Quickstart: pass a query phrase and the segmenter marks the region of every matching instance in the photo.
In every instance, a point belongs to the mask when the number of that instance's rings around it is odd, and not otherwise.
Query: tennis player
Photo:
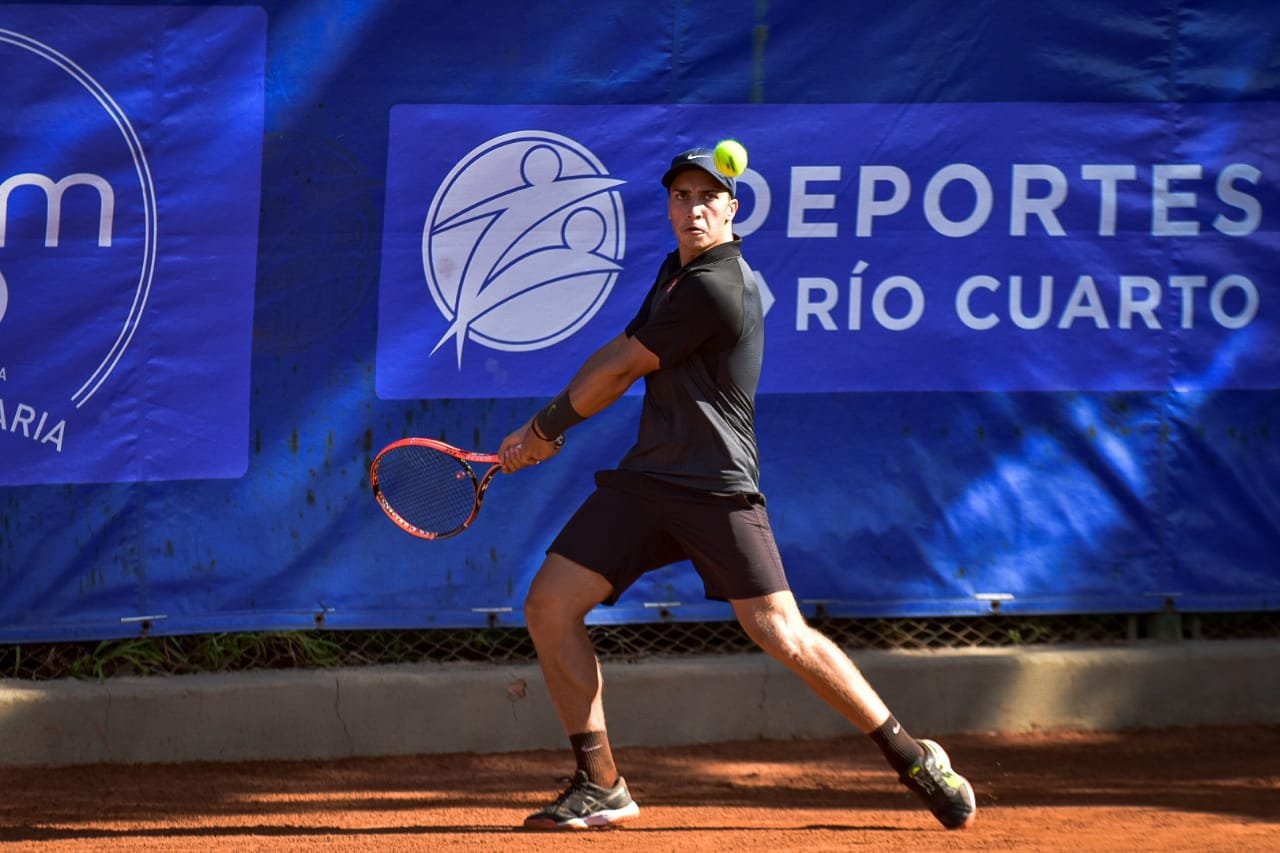
[[[524,611],[547,687],[572,746],[577,768],[566,791],[523,823],[530,829],[570,829],[612,825],[640,813],[611,754],[602,699],[602,674],[583,619],[597,604],[611,604],[644,573],[687,558],[701,575],[707,598],[728,601],[748,636],[875,742],[901,779],[948,829],[968,827],[977,808],[971,784],[951,768],[948,756],[936,742],[912,738],[839,646],[807,624],[788,585],[759,486],[759,464],[754,428],[754,399],[762,362],[764,324],[759,288],[731,226],[739,207],[735,181],[715,170],[710,150],[698,148],[677,155],[662,178],[677,247],[663,263],[637,314],[622,332],[587,359],[561,394],[505,439],[500,448],[503,470],[510,473],[554,456],[558,436],[616,401],[635,382],[644,377],[645,390],[637,440],[615,469],[596,473],[596,488],[553,541],[529,591]]]

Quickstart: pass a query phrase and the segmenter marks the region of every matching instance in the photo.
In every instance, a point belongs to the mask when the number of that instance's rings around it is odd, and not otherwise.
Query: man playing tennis
[[[636,816],[639,811],[611,755],[602,700],[602,676],[583,618],[599,603],[611,604],[645,572],[688,558],[702,577],[707,598],[729,601],[740,624],[759,646],[802,678],[810,688],[874,741],[906,786],[918,794],[944,827],[955,829],[970,826],[977,809],[971,784],[951,769],[948,756],[936,742],[911,738],[849,658],[833,642],[807,624],[789,588],[761,494],[754,422],[754,401],[763,355],[763,315],[757,283],[731,227],[738,205],[735,180],[716,172],[709,149],[693,149],[677,156],[662,179],[677,247],[665,260],[640,310],[622,333],[589,357],[559,396],[501,443],[502,470],[510,473],[552,457],[558,449],[554,443],[567,429],[606,408],[643,376],[646,386],[637,440],[615,469],[596,473],[596,488],[552,543],[527,595],[525,615],[548,689],[570,740],[578,767],[567,789],[550,805],[525,819],[527,828],[563,829],[610,825]]]

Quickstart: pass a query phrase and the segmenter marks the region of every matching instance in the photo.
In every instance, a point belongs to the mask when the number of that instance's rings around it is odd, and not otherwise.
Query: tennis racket
[[[370,480],[375,499],[389,518],[403,530],[417,537],[430,540],[447,538],[462,532],[474,521],[480,510],[486,490],[500,468],[499,455],[464,451],[441,441],[425,438],[407,438],[392,443],[379,452],[371,465]],[[470,463],[488,463],[489,467],[479,477]]]

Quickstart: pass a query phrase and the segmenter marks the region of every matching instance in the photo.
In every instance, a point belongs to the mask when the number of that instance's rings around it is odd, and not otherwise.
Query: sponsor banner
[[[541,396],[559,391],[583,357],[620,331],[639,305],[664,255],[674,247],[660,177],[674,153],[726,137],[741,139],[751,154],[735,228],[764,287],[769,332],[762,392],[1192,389],[1276,387],[1280,382],[1278,142],[1280,103],[1052,104],[1047,103],[562,106],[401,105],[391,115],[376,384],[382,398]]]
[[[261,167],[266,16],[259,8],[0,6],[0,116],[0,311],[0,484],[95,482],[240,476],[247,465],[248,376]]]

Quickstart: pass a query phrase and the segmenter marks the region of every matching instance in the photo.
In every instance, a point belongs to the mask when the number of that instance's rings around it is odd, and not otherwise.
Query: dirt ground
[[[620,748],[614,752],[642,810],[639,819],[620,828],[573,833],[535,833],[512,829],[559,790],[558,776],[568,774],[567,752],[402,757],[316,762],[71,767],[46,769],[1,768],[0,846],[7,850],[237,850],[622,851],[976,851],[1280,851],[1280,727],[1145,731],[1120,734],[1048,733],[1010,737],[972,735],[941,738],[957,768],[974,782],[979,802],[978,822],[967,832],[945,832],[896,781],[867,739],[856,737],[816,741],[735,743],[670,749]]]

